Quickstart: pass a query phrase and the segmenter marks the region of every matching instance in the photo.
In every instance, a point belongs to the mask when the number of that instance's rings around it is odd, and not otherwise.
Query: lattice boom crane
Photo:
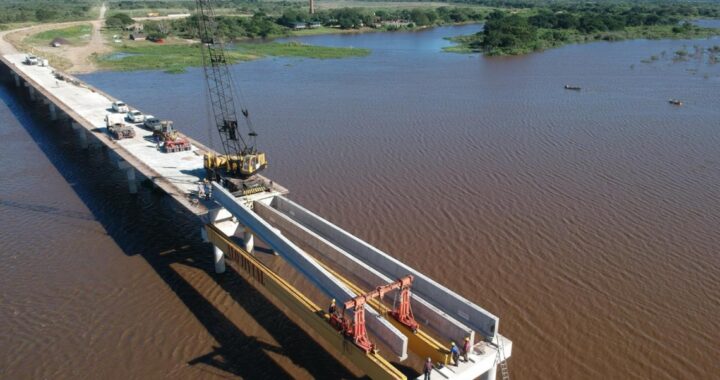
[[[198,27],[202,48],[203,65],[209,96],[209,100],[215,124],[220,135],[223,148],[224,155],[217,155],[213,153],[206,153],[204,157],[204,166],[210,179],[219,180],[232,191],[242,191],[254,189],[259,185],[249,179],[267,166],[266,154],[257,150],[255,143],[257,134],[254,129],[250,120],[248,110],[240,106],[241,113],[245,120],[247,131],[241,131],[239,121],[235,96],[235,85],[227,63],[224,45],[221,38],[214,12],[212,0],[196,0],[198,15]]]

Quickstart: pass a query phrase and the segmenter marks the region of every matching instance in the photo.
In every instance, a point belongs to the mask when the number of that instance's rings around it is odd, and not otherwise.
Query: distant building
[[[146,40],[146,36],[141,32],[130,33],[129,37],[131,40],[138,41]]]
[[[294,22],[290,23],[291,28],[295,30],[305,29],[307,28],[307,24],[303,22]]]
[[[323,25],[319,22],[310,22],[312,23],[308,23],[307,27],[312,29],[319,28]]]
[[[391,20],[389,21],[382,21],[381,25],[385,26],[398,27],[405,27],[409,25],[411,21],[405,20]]]
[[[142,32],[144,28],[144,25],[140,23],[134,23],[130,25],[126,27],[125,26],[125,30],[129,31]]]

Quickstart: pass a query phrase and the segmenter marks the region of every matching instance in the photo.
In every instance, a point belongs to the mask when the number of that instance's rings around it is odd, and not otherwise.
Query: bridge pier
[[[17,88],[21,87],[21,83],[19,75],[13,71],[12,74],[12,75],[14,78],[15,84]]]
[[[29,96],[31,101],[35,101],[36,100],[35,89],[28,83],[26,83],[26,85],[28,89]]]
[[[254,247],[254,236],[249,228],[245,227],[244,229],[244,233],[243,240],[244,244],[243,246],[245,250],[249,253],[253,253]]]
[[[214,258],[214,262],[215,272],[219,274],[225,272],[225,262],[224,253],[218,247],[213,245]]]
[[[135,169],[131,167],[130,167],[126,169],[126,174],[128,182],[129,189],[129,193],[132,194],[137,194],[138,190],[137,188],[136,173]]]
[[[117,165],[120,170],[125,170],[128,182],[128,188],[130,194],[137,194],[138,190],[136,178],[136,172],[134,168],[124,160],[118,157],[117,160]]]
[[[87,135],[85,129],[79,124],[74,121],[71,122],[72,128],[76,133],[79,139],[79,143],[81,148],[83,149],[87,149],[88,147]]]
[[[49,102],[48,106],[51,120],[54,121],[58,120],[57,109],[54,103],[50,102]]]
[[[481,375],[480,379],[483,380],[496,380],[496,377],[497,365],[494,365],[493,367],[483,374]]]

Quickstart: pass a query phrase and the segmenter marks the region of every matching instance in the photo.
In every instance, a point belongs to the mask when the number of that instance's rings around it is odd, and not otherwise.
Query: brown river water
[[[517,379],[714,379],[720,370],[720,64],[709,64],[707,54],[680,62],[671,58],[678,49],[720,44],[720,39],[689,41],[636,41],[574,45],[522,57],[499,58],[441,53],[442,37],[478,31],[478,25],[405,33],[307,37],[302,41],[321,45],[369,47],[371,56],[344,60],[266,59],[233,67],[271,162],[266,174],[290,189],[293,199],[436,279],[500,317],[500,331],[515,343],[509,371]],[[83,151],[74,145],[70,127],[48,122],[44,109],[31,105],[7,83],[0,86],[0,310],[0,378],[349,378],[359,375],[343,366],[232,270],[222,275],[213,274],[210,247],[199,240],[199,225],[161,195],[144,186],[137,196],[128,196],[123,174],[111,169],[102,150]],[[204,143],[219,144],[217,136],[208,130],[201,70],[175,75],[153,72],[89,74],[82,79],[146,112],[176,120],[176,126]],[[564,83],[583,86],[580,92],[563,90]],[[685,101],[681,108],[667,104],[672,97]],[[659,60],[642,63],[654,54]]]

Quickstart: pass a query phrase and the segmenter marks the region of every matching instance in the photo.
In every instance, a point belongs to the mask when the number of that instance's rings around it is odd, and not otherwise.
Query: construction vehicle
[[[365,324],[365,306],[368,300],[375,298],[382,299],[386,293],[395,290],[400,290],[400,301],[397,306],[389,314],[393,318],[414,332],[418,330],[419,324],[415,321],[410,304],[410,289],[413,279],[413,275],[408,275],[392,283],[378,287],[374,290],[363,295],[360,295],[344,303],[344,307],[341,315],[333,314],[330,315],[330,324],[350,339],[360,348],[368,353],[375,349],[375,345],[369,340]],[[352,310],[354,319],[350,322],[346,317],[346,312]]]
[[[106,114],[105,120],[108,131],[112,137],[118,140],[135,137],[135,131],[133,127],[124,123],[123,115],[119,114]]]
[[[160,122],[159,126],[153,129],[153,136],[159,139],[161,143],[161,150],[166,153],[178,152],[191,150],[192,145],[189,140],[174,129],[172,121],[166,120]]]
[[[208,179],[218,181],[236,195],[245,195],[266,190],[268,185],[255,175],[267,166],[266,154],[256,149],[255,142],[257,135],[251,123],[248,110],[236,103],[235,94],[236,86],[229,70],[224,47],[215,17],[212,0],[196,0],[199,17],[197,17],[200,37],[204,71],[215,125],[220,135],[224,154],[220,155],[208,152],[204,156],[204,165]],[[246,131],[240,129],[237,109],[238,105],[245,121]]]

